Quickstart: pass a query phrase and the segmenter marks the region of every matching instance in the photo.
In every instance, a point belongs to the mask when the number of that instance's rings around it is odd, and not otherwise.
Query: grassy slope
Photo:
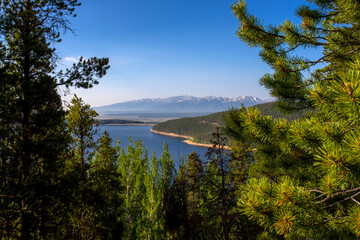
[[[215,126],[217,125],[223,126],[224,124],[222,120],[224,112],[220,112],[212,114],[198,117],[183,118],[171,120],[157,124],[153,128],[154,130],[162,132],[170,133],[174,133],[180,135],[184,135],[193,137],[195,142],[204,143],[209,143],[212,134],[215,130]],[[305,113],[303,112],[296,113],[290,115],[284,114],[280,112],[274,108],[275,103],[269,103],[261,104],[254,106],[264,115],[272,116],[273,119],[280,118],[285,118],[289,120],[293,120],[298,118]]]

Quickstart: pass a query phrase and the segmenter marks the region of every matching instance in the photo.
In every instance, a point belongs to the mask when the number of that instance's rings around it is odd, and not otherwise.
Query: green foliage
[[[316,0],[311,2],[314,4],[309,6],[304,5],[299,7],[296,12],[297,16],[301,17],[302,23],[297,25],[288,20],[279,25],[270,25],[266,26],[256,17],[248,13],[245,1],[240,1],[232,7],[234,13],[241,23],[238,32],[239,38],[251,47],[257,47],[261,48],[260,55],[265,62],[274,69],[274,73],[265,75],[260,82],[268,89],[273,96],[278,97],[278,105],[286,110],[297,109],[312,106],[307,97],[312,88],[311,85],[315,82],[327,83],[328,75],[335,71],[341,71],[344,67],[343,62],[352,59],[352,55],[358,50],[359,43],[357,36],[358,21],[355,16],[358,16],[359,4],[356,0],[346,1],[326,1]],[[296,49],[319,48],[323,50],[323,55],[318,59],[310,59],[307,57],[298,56]],[[311,77],[308,79],[304,79],[301,72],[305,70],[311,70]],[[320,63],[326,63],[326,67],[314,69],[310,68]]]
[[[298,27],[289,21],[277,26],[264,26],[258,19],[247,12],[245,1],[241,1],[233,6],[233,10],[241,25],[237,35],[250,46],[261,48],[260,57],[274,69],[274,74],[266,74],[260,82],[267,87],[272,95],[278,97],[277,106],[287,111],[308,108],[316,109],[296,121],[276,120],[263,115],[254,108],[229,111],[225,119],[227,132],[231,138],[243,142],[249,142],[256,147],[254,154],[255,161],[251,165],[248,173],[249,179],[243,188],[238,202],[241,212],[261,226],[264,230],[258,238],[277,235],[289,239],[311,238],[316,239],[353,239],[359,236],[358,220],[359,190],[358,180],[360,176],[358,156],[359,122],[359,54],[358,28],[360,8],[358,1],[327,1],[313,0],[311,6],[301,6],[296,13],[302,18],[302,22]],[[323,57],[313,60],[293,54],[295,49],[305,47],[323,48]],[[302,72],[306,70],[310,72],[308,80],[304,78]],[[322,67],[310,68],[319,63],[327,63]]]
[[[65,158],[66,162],[63,174],[67,184],[74,187],[65,189],[64,193],[68,195],[67,199],[69,206],[66,210],[66,219],[58,225],[62,230],[62,236],[67,239],[119,239],[123,231],[123,201],[121,193],[122,185],[118,171],[119,167],[117,161],[118,153],[117,148],[111,146],[111,140],[107,132],[104,132],[101,138],[96,143],[94,140],[94,135],[97,131],[95,124],[97,113],[75,96],[68,107],[69,109],[66,116],[68,130],[72,137],[72,144],[68,154]]]
[[[252,160],[252,148],[248,145],[240,143],[233,143],[231,153],[224,151],[221,136],[218,131],[213,137],[214,147],[208,153],[208,162],[202,161],[198,155],[194,152],[188,155],[186,162],[181,164],[179,168],[178,174],[168,194],[167,205],[165,209],[166,213],[166,226],[172,239],[255,239],[256,233],[260,229],[239,213],[236,204],[239,195],[241,195],[243,185],[247,177],[247,173]]]
[[[67,129],[68,133],[72,135],[72,141],[74,153],[75,164],[79,164],[82,170],[84,168],[87,160],[89,160],[89,150],[95,146],[94,140],[94,136],[98,130],[96,127],[98,125],[98,121],[95,119],[98,115],[95,110],[91,110],[90,105],[84,103],[82,99],[74,95],[74,97],[71,101],[71,104],[68,105],[68,111],[66,115]]]
[[[66,176],[72,177],[73,181],[77,181],[77,188],[69,191],[72,195],[71,206],[67,213],[68,219],[64,236],[69,239],[162,239],[167,235],[164,226],[165,222],[164,203],[168,191],[173,181],[174,165],[165,143],[162,155],[158,160],[153,153],[148,159],[148,153],[143,144],[138,141],[132,143],[130,138],[126,149],[121,148],[118,142],[113,148],[108,133],[104,132],[102,137],[96,142],[93,141],[96,113],[78,98],[74,98],[67,114],[68,128],[73,130],[73,142],[77,143],[81,132],[86,147],[95,146],[94,153],[89,154],[84,158],[86,167],[82,168],[77,156],[79,144],[72,144],[73,154],[68,162]],[[70,161],[75,159],[75,164]]]
[[[121,193],[122,189],[122,184],[120,180],[119,167],[117,160],[117,153],[116,148],[111,146],[111,139],[105,130],[102,137],[98,140],[99,144],[96,148],[95,154],[92,160],[91,168],[89,172],[89,181],[94,193],[93,193],[96,198],[94,202],[97,217],[95,220],[97,227],[100,228],[100,235],[102,239],[119,239],[123,229],[123,197]]]
[[[169,191],[173,178],[173,174],[174,168],[172,159],[168,152],[166,144],[164,150],[160,159],[156,159],[154,154],[148,159],[147,151],[139,141],[135,141],[132,146],[130,139],[126,154],[123,148],[118,159],[120,176],[120,180],[124,188],[122,193],[124,197],[125,227],[124,239],[161,239],[165,237],[164,220],[164,214],[163,210],[164,206],[165,193]]]
[[[26,239],[49,239],[58,237],[63,232],[61,226],[66,220],[68,205],[67,192],[63,190],[68,188],[67,181],[69,176],[64,176],[66,158],[70,142],[66,130],[61,99],[56,88],[65,82],[83,87],[96,83],[97,79],[104,75],[108,67],[106,58],[100,61],[87,61],[78,68],[85,71],[79,71],[70,78],[63,76],[64,82],[55,71],[57,58],[53,44],[60,41],[60,32],[69,29],[68,18],[75,15],[74,10],[79,4],[77,0],[52,1],[48,0],[5,0],[0,2],[0,76],[1,80],[0,95],[0,166],[1,171],[0,206],[0,234],[1,238],[13,239],[17,238]]]

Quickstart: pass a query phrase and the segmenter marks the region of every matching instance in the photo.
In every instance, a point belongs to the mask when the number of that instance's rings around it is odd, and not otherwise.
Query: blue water
[[[164,141],[168,146],[169,152],[171,154],[176,165],[178,165],[180,161],[180,156],[183,155],[186,160],[187,155],[193,151],[197,153],[203,159],[205,159],[204,155],[208,148],[190,145],[183,142],[183,139],[169,137],[153,133],[149,130],[153,127],[149,126],[140,126],[118,125],[100,125],[100,133],[106,130],[109,134],[109,135],[113,140],[114,145],[118,135],[120,140],[120,146],[124,148],[128,145],[128,141],[129,135],[133,141],[138,139],[145,144],[144,145],[148,150],[149,154],[155,152],[156,156],[160,157],[163,150],[163,145]]]

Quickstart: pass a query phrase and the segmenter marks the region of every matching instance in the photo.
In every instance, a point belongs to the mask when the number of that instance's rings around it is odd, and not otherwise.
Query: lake
[[[165,142],[168,146],[169,152],[172,156],[176,166],[180,164],[180,156],[183,155],[185,160],[188,154],[193,151],[197,153],[201,158],[205,160],[204,154],[207,150],[207,147],[202,147],[190,145],[183,142],[183,139],[175,138],[161,135],[153,133],[149,130],[153,127],[152,126],[132,125],[99,125],[100,129],[99,134],[106,130],[109,134],[109,135],[113,140],[113,146],[115,143],[119,135],[120,142],[120,146],[124,148],[128,145],[128,139],[130,135],[132,142],[138,139],[145,144],[143,145],[148,149],[149,155],[154,152],[159,159],[163,150],[163,143]]]

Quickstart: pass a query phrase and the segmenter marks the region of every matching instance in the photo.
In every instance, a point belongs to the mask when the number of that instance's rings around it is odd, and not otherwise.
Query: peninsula
[[[166,136],[178,138],[185,139],[187,139],[182,142],[188,143],[186,144],[202,147],[206,147],[208,148],[214,146],[211,144],[205,144],[193,142],[193,137],[190,136],[180,135],[173,133],[162,132],[151,129],[150,130],[150,131],[156,134],[158,134]]]

